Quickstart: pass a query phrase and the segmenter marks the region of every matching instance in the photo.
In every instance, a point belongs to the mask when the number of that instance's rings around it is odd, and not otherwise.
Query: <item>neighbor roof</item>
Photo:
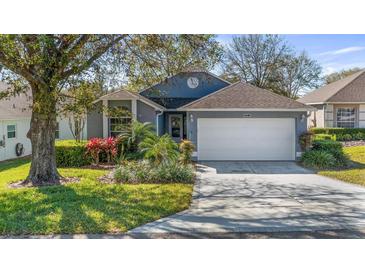
[[[147,104],[148,104],[157,109],[162,110],[164,109],[164,107],[149,99],[137,93],[132,92],[124,90],[117,90],[117,91],[109,93],[98,98],[95,102],[97,102],[103,100],[125,100],[138,99]]]
[[[247,83],[241,82],[237,82],[199,99],[180,108],[181,110],[192,109],[292,109],[311,110],[312,108],[299,102],[264,89],[256,87]]]
[[[306,104],[310,104],[330,102],[365,102],[365,70],[362,70],[338,81],[331,83],[309,93],[303,97],[297,100]]]
[[[27,93],[21,93],[21,94],[1,99],[0,100],[0,120],[4,120],[22,118],[30,118],[32,113],[31,108],[32,100],[31,96]],[[9,86],[2,82],[0,82],[0,94],[5,91],[8,87]]]

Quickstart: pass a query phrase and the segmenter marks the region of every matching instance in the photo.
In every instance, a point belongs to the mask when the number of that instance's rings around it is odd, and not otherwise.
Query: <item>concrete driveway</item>
[[[362,230],[365,226],[365,188],[317,175],[293,162],[203,162],[198,164],[196,184],[194,188],[193,201],[191,207],[187,210],[131,230],[129,233],[154,234],[168,233],[183,234],[192,236],[200,234],[249,233],[297,232],[304,231],[333,230]]]

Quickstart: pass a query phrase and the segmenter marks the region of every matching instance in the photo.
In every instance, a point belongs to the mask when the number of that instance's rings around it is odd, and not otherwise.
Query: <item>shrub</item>
[[[353,134],[353,139],[356,140],[364,140],[365,138],[365,133],[358,132],[358,134],[357,132],[354,136]]]
[[[194,146],[191,141],[187,140],[182,140],[179,146],[180,154],[180,162],[185,165],[191,163],[192,154],[194,150]]]
[[[336,135],[326,134],[315,134],[314,137],[315,142],[317,140],[329,140],[336,141]]]
[[[304,166],[312,168],[321,169],[332,168],[336,166],[336,160],[334,156],[330,153],[326,151],[316,150],[311,150],[313,151],[308,151],[303,154],[301,160]]]
[[[309,130],[315,134],[330,134],[341,135],[348,134],[353,135],[360,132],[365,134],[365,128],[312,128]]]
[[[178,150],[178,145],[172,139],[168,134],[159,137],[155,135],[150,136],[144,139],[139,145],[140,150],[143,154],[145,159],[150,160],[153,164],[158,165],[163,164],[167,162],[173,161],[177,159],[179,153]]]
[[[60,141],[56,141],[55,145],[56,157],[56,163],[58,167],[79,167],[91,164],[91,158],[86,155],[86,146],[85,148],[86,141],[77,142],[73,140],[64,140]]]
[[[337,139],[337,140],[342,141],[361,140],[365,138],[365,128],[311,128],[311,130],[309,130],[315,134],[327,134],[336,135]]]
[[[100,154],[103,150],[103,139],[101,138],[94,138],[90,139],[86,146],[87,152],[92,158],[93,159],[93,163],[97,165],[99,164],[100,156]]]
[[[320,150],[329,151],[338,150],[342,150],[342,145],[340,142],[329,140],[316,140],[318,141],[314,141],[312,146],[313,148],[313,150]]]
[[[117,141],[115,138],[111,137],[110,137],[102,140],[101,144],[101,148],[104,153],[105,153],[107,158],[107,162],[110,163],[117,155],[118,150],[117,149]]]
[[[342,140],[345,141],[351,141],[353,139],[352,135],[348,134],[344,134],[343,136],[342,134]]]
[[[329,140],[320,140],[322,141],[317,141],[313,142],[313,151],[321,151],[326,152],[330,154],[334,157],[336,166],[339,167],[347,166],[349,162],[348,158],[344,153],[342,148],[342,144],[338,142]]]
[[[313,133],[309,131],[308,132],[302,133],[299,138],[299,140],[302,151],[306,151],[310,149],[312,144],[313,138]]]
[[[133,161],[129,162],[126,162],[118,168],[116,170],[114,173],[114,178],[117,182],[122,183],[193,183],[194,179],[194,169],[192,165],[188,165],[184,166],[176,162],[169,162],[156,166],[148,161]]]

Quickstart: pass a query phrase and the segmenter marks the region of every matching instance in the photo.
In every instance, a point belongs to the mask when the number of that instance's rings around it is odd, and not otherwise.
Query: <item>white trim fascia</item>
[[[165,110],[165,108],[161,106],[162,107],[159,107],[150,102],[149,101],[148,99],[139,94],[133,94],[132,92],[124,90],[120,90],[118,91],[112,92],[115,93],[122,91],[127,93],[131,95],[135,99],[139,100],[155,109],[160,110]],[[105,100],[110,101],[116,101],[123,100],[130,101],[134,99],[128,98],[124,98],[112,99],[114,98],[108,99],[101,98],[104,96],[112,94],[113,93],[110,93],[102,96],[93,102],[94,103]]]
[[[326,102],[326,104],[365,104],[365,102]]]
[[[192,109],[186,108],[188,109],[180,109],[182,110],[177,109],[180,111],[191,111],[189,112],[198,111],[208,111],[206,112],[215,111],[224,111],[228,112],[237,111],[241,111],[245,112],[252,111],[276,111],[281,112],[283,111],[288,112],[307,111],[316,111],[315,109],[309,108],[288,109],[284,108],[283,109],[265,108],[226,108],[228,109],[222,108],[202,109]]]

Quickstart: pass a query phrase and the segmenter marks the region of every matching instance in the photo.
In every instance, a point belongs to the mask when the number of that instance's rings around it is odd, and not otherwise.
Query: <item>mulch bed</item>
[[[112,171],[107,174],[98,178],[98,180],[100,183],[109,184],[115,184],[117,183],[114,178],[114,172]]]
[[[63,177],[60,179],[60,183],[56,185],[52,184],[34,185],[33,184],[29,182],[25,182],[24,180],[13,182],[12,181],[9,185],[8,183],[8,187],[13,189],[26,188],[30,188],[34,187],[37,188],[39,187],[50,186],[65,185],[73,183],[78,183],[80,182],[80,178],[76,177]]]
[[[361,146],[365,146],[365,141],[363,140],[359,140],[357,141],[345,141],[341,142],[344,148],[345,147]]]
[[[86,169],[90,169],[107,170],[111,170],[115,168],[116,166],[113,164],[102,164],[96,165],[92,164],[93,165],[82,166],[81,168]]]

